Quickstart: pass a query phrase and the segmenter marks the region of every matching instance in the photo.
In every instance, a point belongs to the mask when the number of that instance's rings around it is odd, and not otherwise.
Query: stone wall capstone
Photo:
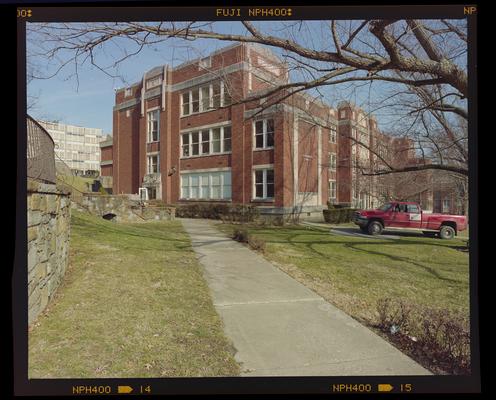
[[[27,190],[27,221],[28,229],[27,235],[28,300],[28,321],[31,325],[40,313],[44,310],[54,295],[64,276],[68,262],[70,231],[70,193],[59,188],[52,184],[48,184],[28,179]]]

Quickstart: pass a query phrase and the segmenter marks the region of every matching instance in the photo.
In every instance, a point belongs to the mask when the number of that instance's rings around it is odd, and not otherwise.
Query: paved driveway
[[[430,375],[429,372],[374,333],[274,266],[257,253],[225,236],[210,222],[203,220],[182,219],[182,224],[191,237],[193,247],[204,269],[205,276],[210,288],[215,306],[224,323],[225,332],[237,350],[236,359],[242,363],[243,376],[307,376],[382,375]]]

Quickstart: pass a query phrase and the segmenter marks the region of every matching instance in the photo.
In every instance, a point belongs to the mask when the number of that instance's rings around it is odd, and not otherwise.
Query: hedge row
[[[336,224],[341,223],[351,222],[353,215],[357,209],[351,208],[336,208],[332,209],[324,209],[323,212],[324,218],[327,223],[332,223]]]
[[[204,204],[192,204],[176,205],[176,216],[184,218],[195,218],[218,219],[228,222],[253,222],[259,215],[258,209],[256,207],[243,205],[217,204],[213,203],[206,203]]]

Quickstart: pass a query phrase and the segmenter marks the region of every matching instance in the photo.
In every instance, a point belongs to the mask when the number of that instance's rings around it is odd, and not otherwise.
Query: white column
[[[317,163],[318,185],[318,194],[317,205],[321,205],[322,203],[322,171],[321,165],[322,153],[322,130],[320,126],[318,128],[318,158]]]
[[[298,117],[296,114],[295,110],[293,110],[293,168],[293,179],[294,185],[293,189],[294,205],[296,206],[298,203],[298,194],[299,190],[298,185],[299,185],[298,166],[298,145],[299,141],[298,122]]]
[[[146,82],[146,73],[144,73],[143,77],[141,93],[141,116],[144,116],[144,112],[145,106],[144,107],[145,98],[145,94],[146,86],[145,88]]]
[[[167,72],[168,70],[167,65],[164,65],[163,71],[162,88],[162,94],[161,98],[162,106],[162,110],[165,110],[166,104],[166,94],[167,76]]]

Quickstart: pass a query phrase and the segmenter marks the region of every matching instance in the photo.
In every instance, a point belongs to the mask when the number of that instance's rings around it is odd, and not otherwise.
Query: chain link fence
[[[56,184],[56,173],[54,147],[55,145],[53,140],[46,130],[31,117],[28,114],[27,119],[27,176],[30,178],[48,183]]]

